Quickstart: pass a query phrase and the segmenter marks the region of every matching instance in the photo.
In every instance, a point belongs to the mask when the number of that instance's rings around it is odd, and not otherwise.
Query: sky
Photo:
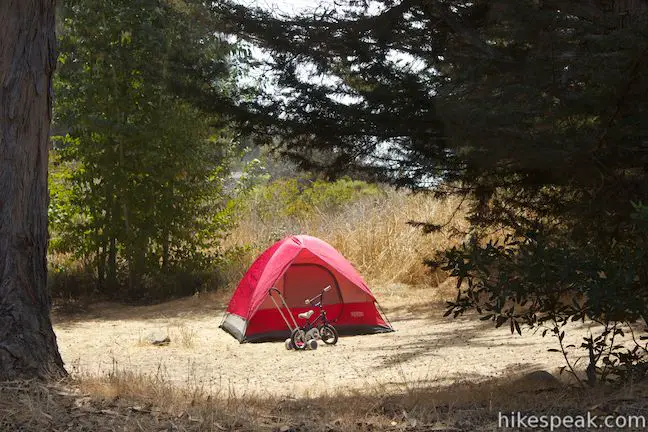
[[[292,15],[309,11],[315,10],[317,6],[323,4],[330,7],[334,5],[335,0],[237,0],[237,2],[248,6],[259,6],[265,9],[276,11],[282,14]],[[425,62],[416,59],[406,53],[393,51],[388,57],[393,63],[400,63],[405,66],[410,67],[412,71],[423,71],[426,67]],[[271,93],[278,95],[279,91],[272,83],[265,80],[263,72],[251,70],[252,76],[247,78],[255,81]],[[339,78],[331,76],[320,76],[316,77],[310,76],[304,81],[317,80],[321,80],[320,82],[334,87],[339,80]],[[340,103],[356,103],[363,99],[354,97],[348,95],[339,97],[336,95],[331,95],[332,99]],[[380,143],[376,150],[377,154],[381,153],[390,154],[390,149],[398,145],[393,143]],[[255,47],[252,50],[252,54],[260,60],[267,60],[270,55]],[[429,186],[437,181],[433,178],[425,178],[421,180],[421,186]],[[381,9],[378,4],[375,3],[369,7],[370,13],[375,14],[379,13]],[[308,68],[304,67],[304,74],[308,75]]]
[[[335,5],[336,0],[234,0],[238,3],[248,6],[258,6],[270,10],[275,10],[284,14],[295,14],[303,12],[314,11],[319,5],[324,5],[330,8]],[[371,2],[369,5],[369,9],[370,13],[377,13],[381,8],[381,4],[377,2]]]
[[[316,10],[318,6],[323,5],[330,7],[335,5],[336,0],[234,0],[248,7],[257,6],[283,14],[291,15]],[[394,63],[399,63],[404,66],[410,67],[414,71],[420,71],[426,68],[425,63],[412,57],[411,55],[401,52],[394,51],[388,54],[388,59]],[[247,84],[255,82],[265,88],[275,88],[267,79],[267,70],[263,69],[255,69],[253,68],[248,71],[248,76],[241,81]],[[303,77],[306,81],[313,80],[323,80],[328,83],[333,84],[339,81],[334,77],[312,76],[308,71],[309,67],[303,67],[302,73]],[[270,55],[257,47],[249,45],[252,55],[257,59],[262,62],[270,59]],[[379,3],[375,2],[369,5],[369,14],[377,14],[382,9]],[[349,102],[356,99],[346,97],[343,99]]]
[[[335,0],[236,0],[236,2],[249,7],[257,6],[283,14],[293,15],[314,10],[321,4],[328,5],[333,5]],[[247,85],[253,84],[260,85],[267,90],[275,94],[279,92],[270,80],[266,70],[262,68],[250,68],[246,76],[242,77],[240,82]],[[253,57],[262,62],[270,59],[270,55],[263,50],[253,45],[248,45],[251,51]],[[334,79],[330,76],[329,80]]]
[[[240,0],[237,2],[249,6],[255,5],[266,9],[277,10],[283,13],[288,13],[292,14],[306,11],[314,9],[317,5],[322,3],[327,4],[333,4],[333,0]]]

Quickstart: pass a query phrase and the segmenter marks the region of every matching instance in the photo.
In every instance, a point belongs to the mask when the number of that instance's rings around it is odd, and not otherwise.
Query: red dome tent
[[[378,311],[375,298],[359,273],[339,252],[326,242],[311,236],[299,235],[288,237],[274,244],[258,257],[241,280],[229,304],[226,314],[220,327],[242,342],[256,342],[289,338],[289,329],[268,294],[269,290],[275,287],[282,293],[293,316],[312,308],[304,304],[305,299],[314,297],[329,285],[334,288],[323,295],[323,305],[329,318],[340,334],[362,334],[394,331]],[[297,318],[298,325],[303,325],[305,321]]]

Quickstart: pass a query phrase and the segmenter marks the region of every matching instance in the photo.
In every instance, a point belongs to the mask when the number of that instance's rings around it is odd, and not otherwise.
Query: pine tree
[[[240,122],[259,137],[282,136],[282,151],[308,168],[330,173],[361,172],[396,185],[466,196],[471,204],[468,216],[473,225],[473,240],[434,261],[468,284],[460,285],[457,299],[447,311],[458,315],[473,307],[500,326],[508,322],[513,332],[523,323],[536,325],[586,317],[605,323],[648,317],[647,233],[636,217],[648,195],[648,1],[462,1],[383,0],[373,2],[349,1],[338,7],[290,17],[229,2],[215,9],[231,33],[267,49],[281,94],[263,94],[253,101],[235,104]],[[422,223],[424,230],[437,230],[440,226]],[[500,241],[488,241],[497,233],[506,233]]]

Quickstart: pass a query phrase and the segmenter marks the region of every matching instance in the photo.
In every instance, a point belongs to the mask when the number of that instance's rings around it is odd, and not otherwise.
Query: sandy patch
[[[227,299],[222,296],[196,297],[154,306],[136,307],[107,304],[96,304],[75,316],[53,315],[60,350],[69,372],[76,374],[104,375],[120,371],[129,371],[157,376],[181,386],[197,387],[216,393],[241,396],[252,393],[260,395],[318,395],[342,390],[352,392],[376,386],[404,387],[433,383],[440,385],[463,380],[478,380],[534,369],[553,370],[564,363],[560,354],[547,352],[547,348],[556,347],[555,340],[534,334],[512,335],[505,329],[493,329],[491,323],[484,323],[471,316],[458,319],[442,318],[442,309],[422,301],[425,295],[418,291],[416,295],[386,296],[382,305],[397,332],[365,336],[343,337],[336,346],[322,346],[319,350],[301,352],[287,351],[282,343],[241,344],[218,327]],[[154,347],[145,340],[150,333],[168,334],[172,341],[168,346]],[[568,343],[577,343],[579,335],[573,333]]]

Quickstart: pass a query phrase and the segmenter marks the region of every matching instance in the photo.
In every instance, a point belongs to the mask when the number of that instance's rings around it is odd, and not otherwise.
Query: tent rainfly
[[[293,317],[312,308],[305,305],[305,300],[319,294],[328,284],[333,288],[323,295],[323,306],[329,318],[340,334],[363,334],[389,332],[394,330],[377,309],[376,299],[359,273],[340,253],[327,243],[317,238],[304,235],[288,236],[272,245],[255,260],[242,279],[232,297],[220,327],[241,342],[258,342],[284,339],[290,336],[289,331],[277,308],[268,294],[270,289],[275,287],[282,293]],[[298,325],[306,324],[304,320],[297,318]]]

